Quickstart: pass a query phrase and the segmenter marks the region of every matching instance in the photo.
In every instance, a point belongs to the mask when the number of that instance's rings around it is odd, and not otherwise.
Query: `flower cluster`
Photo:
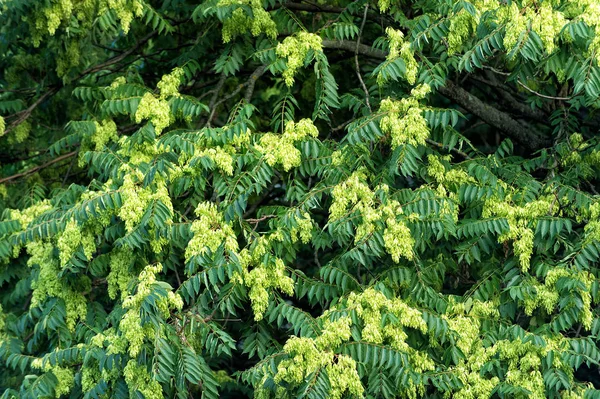
[[[124,249],[114,249],[110,255],[110,271],[107,277],[108,289],[108,294],[111,299],[115,299],[119,290],[121,293],[121,299],[125,299],[128,294],[128,287],[134,276],[130,268],[133,263],[135,258],[132,252]]]
[[[142,120],[149,119],[153,124],[156,134],[158,135],[173,122],[173,117],[171,113],[169,104],[165,99],[157,98],[152,93],[145,93],[138,106],[135,115],[135,119],[136,123],[141,123]]]
[[[404,34],[399,30],[388,27],[386,31],[389,41],[389,53],[387,57],[387,61],[392,61],[400,57],[405,65],[405,77],[407,81],[411,85],[415,83],[418,72],[418,64],[414,57],[414,52],[412,51],[410,42],[404,40]],[[380,73],[377,78],[379,85],[384,84],[383,75]]]
[[[535,227],[536,220],[541,217],[550,214],[553,210],[552,199],[543,197],[527,203],[523,206],[513,205],[510,200],[502,201],[495,198],[491,198],[486,201],[483,210],[482,217],[487,218],[494,216],[507,218],[509,226],[509,231],[499,237],[499,242],[503,243],[510,240],[515,240],[513,247],[515,253],[519,258],[521,269],[525,272],[530,268],[530,261],[533,251],[533,244],[534,232],[531,226]]]
[[[131,232],[141,220],[149,204],[153,201],[160,201],[170,209],[172,214],[172,205],[170,196],[165,181],[158,178],[155,179],[156,186],[153,188],[150,186],[141,188],[135,181],[137,175],[130,173],[125,175],[121,189],[123,200],[123,205],[119,210],[118,215],[125,223],[127,232]]]
[[[256,321],[262,320],[269,303],[269,296],[271,290],[277,289],[291,296],[294,292],[294,283],[292,279],[285,274],[286,269],[283,260],[270,256],[266,256],[272,241],[280,241],[280,235],[276,234],[272,234],[269,236],[263,236],[256,240],[251,252],[245,249],[240,252],[239,257],[243,272],[242,278],[244,283],[249,290],[249,297]]]
[[[74,330],[77,320],[84,319],[87,313],[87,301],[81,292],[89,289],[90,283],[89,278],[85,277],[80,277],[79,282],[81,286],[76,289],[73,288],[59,277],[60,268],[57,260],[54,256],[54,244],[47,242],[34,241],[27,244],[26,248],[29,255],[28,265],[32,267],[36,266],[40,269],[36,280],[32,282],[31,286],[33,291],[31,306],[35,307],[43,303],[47,298],[52,297],[59,298],[64,301],[66,308],[66,324],[69,329]]]
[[[124,368],[123,373],[127,385],[132,396],[137,392],[141,393],[145,399],[164,399],[162,388],[160,384],[148,371],[147,367],[144,365],[139,365],[136,360],[130,360]]]
[[[101,122],[103,123],[94,122],[95,128],[95,132],[90,138],[92,142],[95,146],[95,150],[98,151],[102,150],[106,144],[110,142],[114,142],[118,140],[117,127],[114,121],[110,120],[105,120]]]
[[[556,267],[548,271],[545,278],[544,284],[540,284],[535,280],[530,282],[536,291],[536,295],[527,296],[524,300],[525,310],[526,315],[531,315],[535,309],[542,307],[548,314],[552,313],[559,302],[560,296],[557,287],[557,283],[560,278],[566,278],[576,282],[574,291],[576,291],[581,299],[581,304],[580,321],[586,329],[590,329],[593,321],[593,315],[591,305],[591,296],[590,291],[593,279],[587,272],[570,270],[564,267]]]
[[[225,43],[229,42],[236,37],[244,34],[249,31],[255,36],[259,36],[261,33],[265,33],[269,38],[274,39],[277,37],[278,31],[275,23],[271,18],[269,14],[263,7],[261,0],[220,0],[218,5],[222,7],[236,5],[241,5],[233,11],[232,15],[223,22],[222,36]],[[247,15],[242,6],[249,6],[251,10],[251,16]]]
[[[186,248],[185,257],[187,263],[193,256],[200,255],[208,250],[216,251],[222,243],[227,251],[238,251],[238,245],[236,236],[230,223],[225,222],[221,214],[214,203],[207,202],[199,204],[194,213],[199,217],[192,222],[191,231],[193,235]]]
[[[75,220],[71,220],[66,225],[64,230],[57,240],[57,247],[59,250],[59,254],[61,266],[65,266],[69,261],[80,245],[82,246],[86,259],[90,260],[96,249],[95,237],[89,229],[82,228]]]
[[[180,95],[178,90],[184,75],[184,70],[181,68],[175,68],[171,73],[163,76],[157,85],[157,87],[160,91],[160,99],[166,99],[172,97],[177,97]]]
[[[377,222],[384,221],[386,226],[383,236],[386,249],[394,261],[399,262],[400,258],[413,259],[414,240],[409,229],[404,220],[397,218],[404,213],[398,201],[388,200],[386,204],[375,205],[375,194],[364,181],[367,177],[361,172],[354,172],[347,180],[335,186],[332,191],[333,200],[330,209],[329,222],[334,222],[354,212],[358,212],[363,220],[356,230],[355,243],[374,232]]]
[[[259,152],[263,154],[267,163],[272,166],[280,163],[285,171],[289,171],[291,168],[299,166],[301,162],[301,153],[295,146],[296,143],[303,140],[308,136],[317,137],[319,132],[310,119],[305,118],[297,122],[292,121],[286,122],[284,133],[280,136],[274,134],[268,133],[262,136],[259,143],[254,146]]]
[[[380,125],[383,132],[391,136],[391,145],[393,149],[401,145],[408,144],[415,146],[425,144],[430,132],[425,119],[422,114],[423,110],[418,100],[429,91],[429,86],[424,85],[413,89],[412,96],[397,101],[390,98],[384,99],[380,105],[380,112],[384,114],[380,122]]]
[[[160,285],[167,290],[167,296],[163,296],[156,301],[155,305],[159,311],[160,315],[165,319],[169,317],[170,309],[181,309],[183,306],[183,302],[180,296],[172,292],[170,287],[166,282],[156,282],[156,274],[162,271],[162,264],[147,265],[139,275],[138,279],[137,292],[133,295],[127,296],[123,302],[123,308],[128,309],[119,324],[120,330],[128,344],[128,351],[130,356],[134,357],[138,355],[146,337],[152,337],[155,333],[153,325],[150,323],[143,324],[140,315],[140,310],[143,303],[149,295],[151,295],[155,284]]]
[[[277,373],[274,378],[276,382],[285,382],[296,385],[301,384],[307,376],[323,368],[327,370],[331,386],[329,397],[340,399],[345,392],[357,396],[362,396],[364,389],[361,383],[356,367],[356,363],[351,357],[344,355],[338,355],[333,352],[340,344],[349,340],[351,336],[350,331],[351,321],[350,317],[342,317],[334,321],[326,320],[321,335],[315,338],[308,338],[292,337],[285,343],[284,352],[290,357],[279,363]]]
[[[67,367],[51,366],[49,362],[43,362],[40,358],[32,360],[31,368],[39,369],[46,372],[51,372],[57,380],[57,382],[54,388],[54,395],[57,399],[69,393],[75,384],[74,372],[73,369]]]
[[[315,52],[322,51],[322,40],[320,36],[303,31],[299,31],[296,35],[285,38],[283,42],[278,44],[276,51],[277,55],[287,59],[287,67],[283,74],[285,81],[288,86],[292,86],[294,82],[294,77],[299,69],[303,66],[311,50]]]

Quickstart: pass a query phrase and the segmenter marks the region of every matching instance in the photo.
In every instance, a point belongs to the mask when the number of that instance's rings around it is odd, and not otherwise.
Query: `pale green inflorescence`
[[[293,295],[294,291],[294,283],[292,279],[285,274],[286,269],[283,260],[277,258],[273,258],[268,262],[264,262],[264,256],[269,250],[272,243],[276,241],[281,242],[283,237],[280,233],[276,232],[266,236],[262,236],[255,240],[251,250],[244,249],[239,253],[239,257],[243,272],[242,276],[238,276],[238,282],[243,282],[249,290],[249,297],[256,321],[262,320],[269,303],[270,291],[277,289],[289,295]]]
[[[160,91],[160,96],[157,98],[153,93],[145,93],[138,105],[135,115],[135,120],[137,124],[146,119],[151,121],[155,129],[156,135],[160,135],[164,129],[174,122],[174,116],[172,115],[169,103],[167,99],[179,96],[178,89],[184,75],[183,68],[175,68],[170,74],[164,75],[157,85],[157,87]]]
[[[32,360],[31,367],[35,369],[39,369],[45,372],[51,372],[57,380],[57,384],[54,388],[54,395],[57,399],[70,393],[75,384],[75,374],[73,369],[68,367],[51,366],[49,362],[43,362],[42,359],[39,358]]]
[[[42,38],[46,35],[53,36],[62,25],[69,25],[73,19],[77,20],[79,24],[86,26],[90,25],[97,15],[102,15],[110,10],[115,13],[125,34],[129,31],[131,23],[135,17],[142,16],[144,8],[144,3],[140,0],[53,0],[55,1],[42,3],[43,5],[34,12],[34,18],[29,22],[32,30],[32,41],[35,47],[40,45]]]
[[[192,222],[191,231],[194,233],[186,248],[185,257],[187,263],[193,256],[200,255],[208,250],[215,251],[222,243],[227,251],[238,251],[238,245],[236,236],[230,223],[225,222],[222,216],[214,203],[206,202],[198,204],[195,213],[199,218]]]
[[[137,292],[133,295],[127,296],[123,302],[123,308],[128,310],[119,323],[119,328],[128,345],[128,352],[130,356],[134,357],[138,355],[145,339],[154,337],[157,332],[151,323],[147,323],[143,325],[140,315],[140,311],[142,304],[146,298],[152,291],[152,285],[156,283],[161,285],[167,289],[167,296],[159,299],[156,303],[157,308],[159,309],[163,318],[167,319],[171,309],[181,309],[183,306],[183,301],[179,295],[172,292],[170,286],[166,283],[156,281],[156,274],[162,271],[162,264],[146,266],[139,275],[138,279]]]
[[[255,146],[258,151],[264,155],[266,161],[270,166],[281,165],[286,172],[292,168],[301,165],[301,153],[295,146],[296,143],[301,141],[308,137],[317,137],[319,132],[311,120],[305,118],[297,122],[291,121],[287,122],[285,126],[284,133],[280,135],[269,133],[263,135],[260,140]]]
[[[8,139],[9,143],[21,143],[25,141],[29,136],[31,132],[31,125],[28,121],[24,121],[15,126],[11,134]]]
[[[275,22],[271,18],[270,14],[264,9],[261,0],[220,0],[218,6],[231,6],[240,5],[233,12],[230,18],[227,18],[223,23],[222,36],[225,43],[229,42],[236,37],[244,34],[249,31],[256,37],[263,33],[272,39],[276,39],[278,32]],[[252,16],[247,15],[241,6],[248,6],[251,8]]]
[[[418,63],[414,57],[414,53],[412,49],[409,41],[405,41],[402,31],[387,27],[386,31],[389,41],[389,53],[387,56],[387,61],[392,61],[398,58],[402,59],[405,65],[405,77],[408,83],[412,85],[416,81],[418,70]],[[380,73],[377,78],[379,85],[385,84],[385,81],[382,74]]]
[[[146,93],[142,98],[135,114],[135,119],[136,123],[141,123],[142,120],[149,119],[153,124],[156,134],[158,135],[173,122],[173,118],[170,109],[169,103],[165,100],[161,98],[156,98],[152,93]]]
[[[322,40],[320,36],[303,31],[299,31],[296,35],[285,38],[283,42],[278,44],[276,51],[277,55],[287,59],[287,67],[283,74],[285,81],[288,86],[292,86],[294,82],[294,77],[298,70],[303,66],[310,51],[318,52],[322,51]]]
[[[59,254],[61,266],[65,266],[77,250],[80,245],[82,246],[86,259],[90,260],[93,254],[96,250],[95,236],[90,229],[86,229],[81,226],[73,219],[67,223],[64,230],[60,235],[57,241],[57,247],[59,250]]]
[[[130,360],[124,368],[123,373],[127,385],[132,396],[138,391],[147,399],[163,399],[163,391],[160,384],[148,371],[146,365],[139,365],[136,360]]]
[[[293,242],[297,241],[299,236],[302,243],[306,244],[310,242],[312,235],[313,226],[313,222],[311,218],[309,213],[305,212],[299,217],[294,217],[298,226],[290,231],[291,238]]]
[[[380,111],[384,115],[380,121],[380,125],[383,132],[390,135],[391,139],[391,145],[393,149],[401,145],[408,144],[415,146],[425,144],[430,132],[423,114],[424,108],[419,104],[419,100],[423,98],[428,93],[430,89],[428,85],[421,85],[412,90],[410,97],[404,98],[398,101],[390,98],[385,99],[381,102]]]
[[[117,131],[117,127],[115,122],[111,120],[104,120],[100,123],[94,120],[95,129],[95,133],[90,137],[91,141],[95,146],[95,151],[100,151],[110,142],[116,142],[118,139]]]
[[[123,197],[123,205],[119,210],[118,215],[125,223],[127,232],[131,232],[141,220],[149,204],[153,201],[160,201],[169,208],[172,214],[172,202],[165,181],[159,178],[155,179],[156,185],[154,189],[150,186],[142,188],[135,180],[138,176],[133,173],[125,175],[121,188],[121,192]]]
[[[54,244],[47,242],[35,241],[27,244],[26,248],[29,255],[28,265],[34,267],[36,264],[39,268],[39,274],[36,280],[32,283],[33,293],[31,303],[32,307],[38,306],[50,297],[60,298],[64,301],[66,308],[66,324],[69,329],[74,330],[77,321],[85,318],[87,311],[87,300],[81,292],[85,291],[85,285],[89,287],[90,283],[87,277],[80,278],[80,283],[83,287],[75,289],[58,277],[60,270],[59,262],[54,256]]]
[[[111,299],[115,299],[119,290],[121,293],[121,299],[125,299],[128,295],[128,289],[129,283],[136,277],[130,269],[135,259],[134,253],[126,249],[114,249],[110,255],[110,271],[107,277],[108,289],[108,294]]]
[[[5,133],[6,125],[5,120],[1,115],[0,118],[0,137],[4,135]]]
[[[560,296],[556,286],[559,279],[565,277],[579,281],[583,287],[579,288],[575,290],[579,295],[581,299],[581,307],[582,309],[579,320],[586,329],[590,329],[593,321],[592,300],[590,291],[594,278],[587,272],[570,270],[564,267],[556,267],[548,271],[543,285],[532,279],[531,284],[536,290],[536,295],[529,296],[524,299],[525,311],[526,315],[532,315],[533,311],[538,308],[543,308],[547,314],[551,314],[558,304]]]
[[[509,226],[509,231],[499,237],[499,242],[503,243],[510,240],[514,240],[513,248],[515,253],[519,258],[521,269],[525,272],[529,270],[531,257],[533,252],[533,247],[534,229],[538,218],[549,215],[552,212],[556,212],[552,205],[553,201],[552,198],[542,197],[537,200],[529,202],[522,206],[514,205],[510,199],[504,200],[493,198],[486,200],[483,211],[482,217],[486,218],[493,217],[503,217],[507,219]]]
[[[414,240],[408,227],[403,219],[397,218],[404,213],[398,201],[390,200],[385,204],[375,205],[375,194],[365,182],[366,176],[361,172],[354,172],[347,180],[335,186],[332,191],[333,200],[330,208],[329,223],[333,222],[345,217],[356,211],[362,216],[362,221],[357,228],[355,236],[356,243],[374,232],[376,227],[376,222],[381,221],[385,222],[386,227],[383,234],[384,241],[386,249],[396,263],[401,257],[411,260],[414,256]]]
[[[283,350],[290,357],[279,363],[275,381],[280,382],[284,381],[294,385],[299,385],[313,372],[326,368],[331,386],[329,397],[339,399],[347,392],[351,395],[362,397],[364,391],[356,367],[356,363],[350,356],[334,354],[335,349],[351,338],[350,327],[352,323],[350,317],[342,317],[335,321],[326,320],[321,335],[315,338],[291,337],[286,343]]]

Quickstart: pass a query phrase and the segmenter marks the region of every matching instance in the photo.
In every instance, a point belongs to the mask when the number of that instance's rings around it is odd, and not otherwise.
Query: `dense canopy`
[[[596,190],[600,181],[600,2],[596,0],[337,0],[0,0],[0,398],[357,398],[600,398],[600,196]]]

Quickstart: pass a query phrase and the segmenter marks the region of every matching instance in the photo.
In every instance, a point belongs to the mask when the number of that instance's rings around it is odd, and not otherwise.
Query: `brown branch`
[[[359,49],[361,38],[365,24],[366,23],[369,4],[368,3],[365,5],[363,19],[356,42],[355,57],[354,56],[355,61],[356,73],[362,88],[365,94],[366,105],[370,113],[372,113],[372,111],[369,100],[370,94],[365,84],[361,75],[360,68],[359,60],[358,59]]]
[[[551,146],[551,140],[545,137],[531,128],[520,123],[507,114],[485,103],[481,100],[467,91],[448,80],[445,87],[441,87],[438,89],[441,94],[450,99],[491,126],[502,131],[512,138],[519,142],[527,148],[534,151],[543,148]]]
[[[23,172],[10,176],[0,179],[0,184],[23,177],[27,176],[56,163],[69,158],[77,154],[79,151],[75,151],[68,153],[53,159],[49,161],[44,164],[37,166]]]
[[[430,139],[426,139],[427,143],[428,143],[435,146],[439,148],[442,148],[455,153],[459,155],[465,159],[471,159],[471,157],[466,153],[462,151],[452,147],[450,147],[436,141]]]
[[[354,52],[358,49],[358,53],[368,57],[380,59],[386,59],[387,53],[381,50],[375,49],[370,46],[362,44],[356,45],[356,42],[352,41],[344,40],[323,40],[321,45],[325,48],[343,50],[355,53]]]
[[[288,2],[281,4],[277,4],[267,10],[276,10],[282,8],[286,8],[290,10],[312,12],[340,13],[341,13],[346,9],[339,7],[326,5],[314,4],[308,4]]]

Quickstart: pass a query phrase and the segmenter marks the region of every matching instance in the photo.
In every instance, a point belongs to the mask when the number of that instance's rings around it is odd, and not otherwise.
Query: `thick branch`
[[[489,125],[498,129],[504,132],[511,138],[519,142],[531,150],[538,150],[542,148],[549,147],[552,143],[550,139],[544,137],[539,133],[513,119],[507,114],[485,103],[467,91],[456,85],[450,81],[446,81],[446,86],[438,88],[439,92],[479,118],[484,121]]]
[[[321,45],[325,48],[343,50],[355,53],[357,51],[361,54],[372,58],[385,59],[387,55],[386,52],[373,48],[367,45],[361,44],[357,47],[356,42],[352,41],[344,40],[323,40]]]
[[[69,153],[68,153],[53,159],[44,164],[35,167],[20,173],[0,179],[0,184],[23,177],[27,176],[47,167],[66,159],[70,158],[78,153],[78,151],[74,151]]]
[[[326,5],[314,4],[308,4],[300,3],[289,2],[281,4],[276,4],[268,10],[275,10],[281,8],[286,8],[290,10],[302,11],[311,12],[319,12],[336,13],[338,14],[344,11],[346,9],[339,7]]]

